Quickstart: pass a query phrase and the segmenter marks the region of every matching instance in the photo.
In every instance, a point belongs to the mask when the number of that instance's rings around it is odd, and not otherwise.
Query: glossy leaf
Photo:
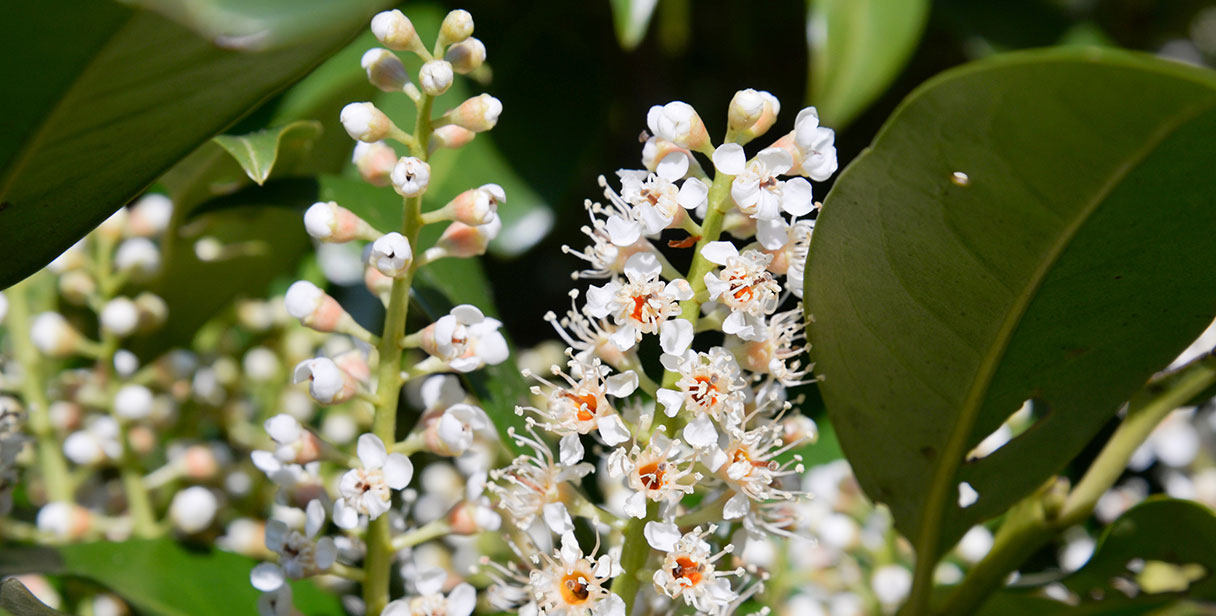
[[[866,151],[838,178],[818,220],[806,277],[809,335],[829,415],[865,492],[891,507],[897,528],[917,544],[923,558],[935,557],[975,523],[994,517],[1064,468],[1126,399],[1198,335],[1216,314],[1216,176],[1216,81],[1208,71],[1130,53],[1093,49],[1017,53],[969,65],[934,78],[904,101]],[[964,461],[969,451],[1031,397],[1046,413],[1024,433],[985,458]],[[978,492],[978,501],[965,509],[957,503],[962,481]]]
[[[4,55],[11,58],[37,58],[37,62],[5,62],[0,77],[7,91],[22,93],[10,98],[0,136],[0,245],[8,248],[0,274],[0,287],[8,286],[45,264],[146,186],[179,159],[277,91],[290,84],[343,44],[364,24],[367,14],[361,15],[357,26],[329,29],[299,45],[261,53],[226,51],[153,13],[128,9],[108,1],[52,0],[46,2],[6,4],[0,26]]]
[[[241,166],[251,180],[260,185],[265,183],[280,156],[280,149],[288,144],[294,144],[306,149],[313,139],[317,138],[322,132],[321,123],[309,120],[301,120],[280,127],[263,129],[247,135],[221,135],[214,138],[214,142],[230,154]]]
[[[811,48],[809,101],[816,106],[825,125],[840,129],[848,124],[877,98],[895,79],[919,43],[929,11],[929,0],[809,0],[808,35]]]
[[[14,578],[9,578],[0,583],[0,614],[11,614],[15,616],[63,616],[63,613],[50,608],[37,599],[21,582]]]
[[[614,26],[618,41],[622,48],[628,51],[636,48],[641,42],[645,36],[659,0],[609,0],[612,11]]]
[[[54,548],[44,547],[32,548],[6,547],[0,554],[0,575],[23,573],[41,573],[77,576],[92,580],[114,591],[143,612],[165,616],[190,616],[205,614],[253,613],[260,593],[249,584],[249,572],[257,561],[243,556],[217,550],[188,550],[170,539],[76,544]],[[336,595],[322,592],[307,582],[296,582],[292,585],[294,606],[306,614],[338,614],[344,612]]]
[[[127,3],[157,12],[225,48],[248,50],[265,50],[308,41],[314,37],[326,35],[336,29],[356,29],[367,22],[364,17],[393,3],[382,0],[345,0],[339,3],[328,0],[122,0]]]

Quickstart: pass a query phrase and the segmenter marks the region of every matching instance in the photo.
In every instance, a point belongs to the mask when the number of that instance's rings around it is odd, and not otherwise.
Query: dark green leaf
[[[255,613],[259,592],[250,585],[249,574],[256,561],[243,556],[216,550],[188,550],[173,541],[161,539],[77,544],[54,548],[45,547],[33,548],[6,547],[0,554],[0,575],[23,573],[42,573],[78,576],[92,580],[112,590],[144,612],[161,616],[196,616],[202,614]],[[292,589],[295,606],[305,614],[341,614],[343,610],[337,597],[319,590],[308,582],[295,582]]]
[[[1216,314],[1216,174],[1216,81],[1208,71],[1125,52],[1075,49],[1012,54],[969,65],[933,79],[904,101],[865,153],[840,176],[819,217],[807,271],[808,329],[824,402],[864,491],[892,508],[897,528],[932,558],[978,521],[994,517],[1062,470],[1126,399],[1201,332]],[[1032,397],[1046,413],[1023,434],[985,458],[963,462],[968,452]],[[980,496],[968,509],[957,505],[960,482],[968,482]]]
[[[63,616],[63,613],[49,608],[35,597],[21,582],[13,578],[0,582],[0,608],[16,616]]]
[[[897,76],[918,44],[928,15],[929,0],[809,0],[808,37],[811,47],[810,103],[817,106],[823,124],[839,129],[844,127],[880,95]]]
[[[8,248],[0,276],[0,287],[10,285],[45,264],[124,203],[133,198],[168,167],[269,96],[295,80],[349,40],[356,28],[365,28],[366,10],[353,26],[330,29],[299,45],[261,53],[242,53],[220,49],[156,14],[95,0],[49,0],[45,2],[6,4],[0,26],[3,55],[9,59],[0,71],[7,92],[21,93],[9,98],[0,139],[0,245]]]
[[[354,29],[366,23],[365,16],[392,3],[384,0],[345,0],[339,3],[328,0],[123,0],[131,4],[155,11],[225,48],[249,50],[265,50],[303,42],[340,30]]]
[[[308,120],[301,120],[280,127],[263,129],[247,135],[219,135],[212,140],[230,154],[239,163],[250,179],[259,185],[264,184],[280,155],[280,149],[297,148],[307,150],[312,141],[321,134],[322,128],[319,122]]]

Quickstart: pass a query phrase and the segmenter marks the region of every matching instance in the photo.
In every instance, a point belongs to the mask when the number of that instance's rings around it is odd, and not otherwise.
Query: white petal
[[[662,267],[655,255],[648,251],[634,254],[627,260],[624,269],[627,274],[638,279],[648,279],[658,275],[661,271]]]
[[[800,177],[787,180],[784,184],[782,190],[782,210],[794,216],[801,216],[811,212],[814,208],[812,198],[812,186],[806,179]]]
[[[610,335],[610,339],[617,348],[622,351],[627,351],[633,347],[636,343],[637,331],[633,326],[621,326],[617,331]]]
[[[384,465],[387,454],[386,446],[381,439],[375,435],[370,433],[365,433],[358,438],[357,445],[357,453],[359,458],[365,469],[375,469],[380,468]]]
[[[266,548],[272,552],[281,553],[285,544],[285,540],[289,530],[285,522],[281,520],[269,520],[266,525],[264,535],[264,543]]]
[[[309,537],[315,537],[323,525],[325,520],[325,511],[321,501],[317,499],[313,499],[308,504],[306,508],[306,535]]]
[[[728,143],[720,146],[715,150],[712,156],[712,160],[717,171],[730,175],[738,175],[743,172],[746,164],[746,155],[743,149],[739,144],[733,143]]]
[[[444,584],[447,578],[447,571],[438,567],[425,567],[418,571],[414,582],[415,588],[420,595],[429,595],[441,592]]]
[[[428,409],[449,407],[461,401],[465,395],[458,378],[451,375],[433,375],[423,381],[420,391],[424,408]]]
[[[475,608],[476,600],[476,591],[474,587],[467,583],[460,583],[450,593],[447,599],[447,611],[446,616],[469,616]]]
[[[712,263],[719,265],[726,265],[729,258],[733,257],[737,257],[739,253],[737,247],[732,243],[728,241],[714,241],[706,244],[701,250],[701,254],[704,258]]]
[[[657,550],[664,552],[668,552],[672,551],[682,535],[675,524],[650,521],[644,526],[644,535],[650,546]]]
[[[686,425],[682,433],[685,440],[688,444],[695,448],[701,448],[716,444],[718,440],[718,434],[716,428],[708,415],[702,414],[694,420]]]
[[[275,563],[260,563],[253,568],[250,573],[250,579],[253,586],[257,589],[264,592],[272,592],[282,586],[284,582],[284,578],[282,570]]]
[[[645,494],[641,492],[635,492],[627,498],[622,508],[625,513],[633,518],[642,519],[646,517],[646,501]]]
[[[694,327],[690,321],[683,319],[673,319],[664,322],[660,327],[660,344],[663,351],[668,354],[681,355],[687,350],[693,341],[694,333]]]
[[[743,493],[737,493],[727,501],[724,507],[723,512],[724,519],[729,520],[741,518],[746,515],[749,509],[749,499]]]
[[[665,414],[669,417],[674,417],[682,407],[684,402],[684,393],[673,390],[660,388],[656,393],[656,397],[659,403],[663,405]]]
[[[605,389],[606,393],[615,397],[626,397],[632,394],[637,389],[639,381],[638,376],[632,369],[627,371],[610,376],[605,379]]]
[[[757,160],[767,168],[771,174],[775,176],[783,174],[789,170],[793,163],[793,157],[785,150],[781,148],[770,147],[760,151],[757,155]]]
[[[703,182],[696,178],[688,178],[682,185],[677,196],[677,202],[681,207],[691,210],[695,209],[707,200],[708,188]]]
[[[647,127],[651,134],[657,135],[659,132],[659,121],[662,115],[663,109],[662,105],[654,105],[648,110],[647,117]]]
[[[411,461],[404,455],[398,453],[394,453],[387,456],[387,459],[383,467],[383,475],[386,483],[391,489],[399,490],[405,488],[409,483],[412,478],[413,472],[413,467]]]
[[[479,323],[485,319],[484,315],[480,309],[473,305],[469,304],[462,304],[452,308],[450,314],[456,317],[459,322],[467,325],[471,325]]]
[[[756,224],[756,237],[760,244],[767,250],[776,250],[784,247],[789,240],[788,230],[789,226],[787,222],[781,218],[766,220],[758,220]]]
[[[601,600],[593,610],[593,616],[625,616],[625,604],[622,598],[616,594],[611,593],[606,597]]]
[[[268,475],[274,474],[283,468],[282,464],[275,456],[272,452],[261,450],[256,450],[251,453],[251,458],[254,465]]]
[[[717,472],[720,467],[727,462],[727,455],[722,449],[716,446],[711,446],[701,457],[701,463],[712,472]]]
[[[558,535],[563,535],[574,530],[572,519],[564,504],[558,502],[545,504],[543,507],[543,517],[546,524],[551,531]]]
[[[348,506],[344,498],[340,498],[333,504],[332,516],[336,525],[340,528],[349,530],[358,527],[358,512],[352,507]]]
[[[299,438],[301,431],[300,422],[290,415],[284,414],[277,414],[264,422],[264,427],[269,436],[278,443],[289,443],[293,442]]]
[[[642,233],[642,228],[640,224],[625,219],[619,216],[613,215],[608,218],[606,228],[612,243],[618,246],[625,247],[630,246],[637,242],[640,238]]]
[[[373,520],[377,519],[391,508],[391,502],[372,495],[372,493],[366,493],[360,501],[362,507],[366,509],[369,519]]]
[[[464,357],[454,359],[448,362],[449,367],[458,372],[465,373],[474,371],[482,367],[484,363],[480,357],[474,356]]]
[[[559,446],[559,456],[561,464],[568,466],[572,466],[579,463],[582,459],[584,454],[584,449],[577,433],[572,433],[564,436],[560,439]]]
[[[336,545],[332,537],[321,537],[316,543],[314,550],[314,560],[317,566],[321,570],[326,570],[330,568],[336,560],[337,552]]]
[[[647,204],[643,204],[637,208],[637,212],[641,219],[642,228],[647,235],[652,236],[659,233],[670,225],[674,219],[673,217],[666,217],[662,215],[658,209]]]
[[[742,312],[734,311],[723,321],[722,328],[724,333],[738,335],[740,338],[747,339],[755,334],[754,330],[748,322],[746,318],[746,314]]]
[[[619,416],[615,415],[602,417],[597,421],[598,433],[607,445],[614,446],[626,441],[632,436]]]
[[[688,155],[681,151],[672,151],[665,155],[658,163],[656,167],[656,173],[659,177],[672,181],[679,180],[687,175],[690,165],[690,161]]]
[[[680,301],[685,301],[692,298],[694,294],[688,281],[683,279],[676,279],[667,283],[664,289],[663,294],[667,297]]]
[[[568,563],[579,560],[582,555],[581,549],[572,531],[563,534],[561,538],[561,543],[560,554],[564,561]]]

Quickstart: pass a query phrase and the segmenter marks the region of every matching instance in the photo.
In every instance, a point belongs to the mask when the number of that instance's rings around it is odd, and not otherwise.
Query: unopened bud
[[[456,73],[467,74],[481,67],[486,59],[486,49],[484,45],[479,39],[471,37],[450,47],[446,53],[444,59],[449,62]]]
[[[242,360],[243,373],[253,382],[262,383],[270,382],[277,379],[280,368],[280,364],[277,354],[273,351],[263,346],[257,346],[247,351]]]
[[[115,352],[113,359],[113,363],[116,373],[123,378],[129,378],[137,372],[140,366],[139,358],[131,351],[124,349],[120,349]]]
[[[370,367],[367,356],[364,352],[358,349],[351,349],[351,350],[341,353],[333,357],[333,361],[345,372],[359,381],[366,382],[370,379]]]
[[[429,164],[415,157],[403,157],[398,160],[391,173],[391,180],[397,193],[405,197],[410,198],[422,195],[429,185],[431,172]]]
[[[35,347],[44,354],[50,357],[59,358],[68,357],[76,351],[83,340],[81,334],[74,329],[61,314],[54,312],[44,312],[37,315],[33,320],[30,330],[30,338]]]
[[[359,142],[355,147],[352,159],[358,169],[363,180],[375,186],[387,186],[390,182],[390,174],[398,159],[395,149],[381,141],[372,143]]]
[[[173,203],[166,195],[155,193],[148,193],[139,199],[132,207],[129,213],[129,219],[128,232],[134,236],[153,236],[161,234],[168,228],[172,218],[173,208]]]
[[[448,112],[447,116],[450,122],[473,132],[483,132],[491,129],[496,125],[503,108],[501,102],[496,98],[488,94],[482,94],[466,100],[454,110]]]
[[[648,113],[647,120],[648,127],[653,134],[674,143],[678,146],[692,150],[699,150],[709,145],[709,138],[703,122],[693,107],[683,101],[675,101],[664,105],[652,106]]]
[[[218,502],[214,493],[209,489],[199,486],[192,486],[175,494],[169,509],[169,518],[178,529],[186,533],[196,533],[207,529],[211,524],[218,509]]]
[[[58,280],[59,290],[64,299],[75,305],[85,305],[91,296],[97,292],[97,283],[90,274],[83,270],[73,269],[62,274]]]
[[[446,92],[452,84],[454,77],[453,66],[445,60],[432,60],[425,63],[422,67],[419,74],[419,82],[423,92],[431,96],[438,96]]]
[[[488,224],[472,226],[459,222],[451,223],[437,242],[437,247],[443,250],[448,256],[465,258],[484,254],[491,240],[496,237],[502,226],[500,218],[496,214]]]
[[[371,29],[376,38],[385,46],[394,50],[413,50],[420,47],[416,31],[411,21],[400,10],[394,9],[376,14],[371,21]]]
[[[185,476],[191,479],[201,481],[208,480],[216,476],[221,467],[212,448],[205,445],[191,445],[181,454],[180,465]]]
[[[443,20],[440,30],[440,45],[447,45],[461,42],[470,37],[474,30],[474,23],[471,15],[467,10],[457,9],[448,13]]]
[[[352,139],[365,142],[374,142],[383,140],[387,137],[393,125],[390,119],[371,102],[360,102],[346,105],[340,113],[340,120],[345,130]]]
[[[135,297],[134,302],[139,314],[139,322],[137,330],[142,333],[150,332],[160,328],[168,319],[168,306],[164,299],[154,293],[145,291]]]
[[[365,285],[370,292],[384,300],[390,295],[393,284],[393,279],[385,275],[373,266],[369,265],[365,270],[364,279]]]
[[[409,80],[408,74],[401,60],[389,50],[381,48],[374,48],[367,51],[361,58],[361,65],[365,70],[370,83],[385,92],[401,92]]]
[[[451,219],[472,226],[478,226],[492,222],[497,212],[498,204],[505,202],[505,193],[499,184],[487,184],[478,188],[466,190],[446,205],[444,209]]]
[[[156,245],[148,238],[136,237],[124,241],[119,245],[114,258],[114,264],[119,271],[148,275],[156,272],[160,266],[160,253]]]
[[[335,243],[340,243],[358,239],[372,239],[379,234],[368,223],[352,212],[331,201],[314,203],[305,213],[304,220],[306,230],[310,236],[322,242]]]
[[[118,337],[125,337],[134,332],[138,324],[138,309],[133,301],[125,297],[117,297],[106,303],[100,314],[100,321],[102,328]]]
[[[748,140],[763,134],[769,130],[775,121],[780,109],[780,104],[777,98],[767,91],[759,91],[752,89],[745,89],[737,92],[732,99],[728,111],[728,129]]]
[[[393,232],[382,236],[373,242],[369,260],[370,264],[386,276],[393,278],[403,278],[413,262],[413,253],[409,240],[399,233]]]
[[[128,384],[119,389],[114,398],[113,404],[115,413],[122,418],[133,420],[140,420],[149,417],[152,413],[154,398],[152,392],[144,386],[136,384]]]
[[[783,438],[786,443],[791,443],[805,440],[812,444],[817,443],[819,436],[819,431],[816,422],[809,417],[802,415],[787,416],[782,423],[783,433]]]
[[[317,331],[326,332],[338,331],[348,323],[353,324],[353,320],[337,301],[309,281],[297,281],[289,287],[285,300],[285,308],[292,317],[300,320],[302,324]]]
[[[435,129],[431,141],[431,146],[432,152],[435,148],[444,147],[442,148],[454,149],[462,147],[472,141],[476,135],[474,132],[460,126],[453,124],[448,124]]]
[[[92,520],[92,513],[88,510],[73,503],[61,502],[53,502],[45,505],[39,510],[36,520],[37,528],[44,533],[63,539],[77,540],[83,538],[90,528]]]
[[[310,395],[320,404],[337,404],[350,399],[357,392],[358,384],[354,378],[343,370],[332,360],[328,358],[321,357],[302,361],[296,367],[293,373],[293,383],[299,383],[308,382]]]

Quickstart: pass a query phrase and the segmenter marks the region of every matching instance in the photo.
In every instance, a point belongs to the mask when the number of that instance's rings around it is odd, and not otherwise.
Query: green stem
[[[7,294],[9,299],[8,330],[14,353],[24,372],[21,382],[21,391],[28,414],[28,424],[36,443],[38,463],[49,502],[71,502],[73,494],[67,463],[62,453],[49,416],[49,404],[44,388],[43,359],[30,340],[30,295],[31,287],[39,277],[35,276],[11,288]]]
[[[695,325],[700,314],[701,304],[700,297],[704,295],[705,288],[704,275],[717,266],[702,256],[702,248],[710,242],[718,240],[722,232],[724,214],[732,205],[729,196],[730,183],[734,177],[718,172],[708,194],[709,204],[706,216],[701,226],[702,235],[694,248],[694,254],[687,279],[692,288],[694,297],[681,303],[681,317]],[[658,503],[648,502],[645,519],[630,519],[625,529],[621,560],[623,573],[614,581],[612,591],[623,599],[626,605],[626,614],[632,614],[632,608],[638,591],[640,578],[650,579],[646,565],[651,549],[644,535],[645,524],[658,518]],[[675,418],[667,417],[665,413],[655,412],[655,428],[662,426],[669,431],[674,427]],[[665,371],[662,381],[662,388],[673,388],[680,376],[678,372]]]
[[[1099,499],[1119,478],[1134,452],[1167,415],[1216,383],[1216,356],[1209,354],[1166,378],[1164,382],[1150,384],[1144,395],[1135,397],[1124,419],[1074,489],[1062,499],[1055,490],[1063,484],[1050,483],[1011,509],[996,536],[992,548],[983,560],[973,569],[950,597],[940,614],[973,614],[1009,574],[1058,533],[1087,519]]]
[[[395,279],[390,292],[390,298],[383,330],[378,347],[379,358],[375,413],[373,420],[373,433],[392,449],[395,445],[396,420],[402,380],[401,361],[413,270],[412,268],[403,278]],[[363,569],[364,573],[363,595],[368,616],[378,616],[389,601],[389,588],[394,550],[388,516],[383,515],[370,523],[365,539],[368,549]],[[425,161],[431,130],[429,120],[432,98],[424,95],[419,105],[415,131],[416,143],[411,145],[412,154]],[[408,239],[411,246],[417,247],[418,234],[423,224],[421,216],[421,197],[404,199],[402,232]]]
[[[440,518],[414,530],[400,535],[391,543],[394,550],[401,550],[441,537],[450,533],[452,529],[446,519]]]

